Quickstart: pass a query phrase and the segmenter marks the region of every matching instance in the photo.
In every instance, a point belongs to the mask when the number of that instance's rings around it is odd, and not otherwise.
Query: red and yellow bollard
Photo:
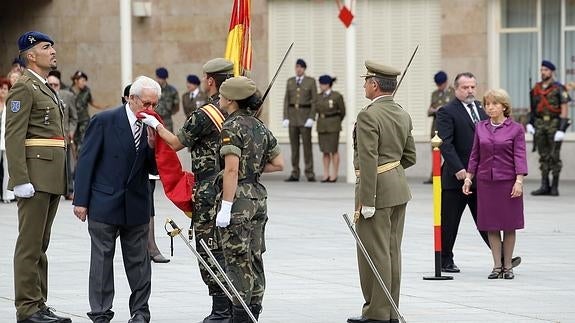
[[[432,165],[433,187],[433,214],[434,236],[435,267],[435,275],[433,276],[423,277],[424,280],[450,280],[454,278],[451,276],[441,276],[441,257],[442,247],[441,240],[442,242],[441,233],[441,190],[442,192],[441,183],[441,155],[440,148],[442,141],[436,131],[434,136],[431,140],[431,144],[433,148],[432,153]]]

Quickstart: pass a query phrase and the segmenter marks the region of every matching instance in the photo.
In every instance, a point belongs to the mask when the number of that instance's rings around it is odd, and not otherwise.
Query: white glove
[[[16,197],[25,198],[29,198],[35,195],[35,190],[32,184],[30,183],[25,183],[27,184],[16,185],[13,190],[14,194]]]
[[[531,135],[535,134],[535,129],[533,125],[532,124],[528,124],[527,123],[526,128],[527,133],[531,134]]]
[[[216,220],[216,226],[219,227],[225,228],[226,227],[230,224],[231,216],[231,210],[233,203],[234,202],[230,202],[223,200],[222,199],[221,207],[220,211],[217,213]]]
[[[160,125],[160,122],[153,116],[142,112],[142,113],[139,114],[145,118],[141,119],[142,122],[155,130],[158,125]]]
[[[310,118],[308,118],[305,123],[304,126],[304,127],[308,128],[312,128],[314,123],[314,120]]]
[[[288,119],[284,119],[282,123],[282,125],[285,129],[286,128],[289,126],[289,121]]]
[[[554,137],[554,141],[557,142],[563,141],[565,135],[564,131],[562,131],[558,130],[557,132],[556,130]]]
[[[362,206],[361,211],[361,213],[365,219],[372,217],[375,213],[376,209],[375,207]]]

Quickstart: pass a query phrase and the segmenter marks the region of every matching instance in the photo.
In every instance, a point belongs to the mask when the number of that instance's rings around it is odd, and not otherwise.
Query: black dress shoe
[[[57,320],[56,322],[61,323],[71,323],[72,321],[70,318],[66,317],[59,316],[54,313],[50,307],[46,307],[43,309],[39,311],[45,315],[51,317]]]
[[[152,256],[152,255],[150,256],[151,260],[155,263],[166,263],[170,262],[170,259],[166,258],[161,254],[159,254]]]
[[[389,323],[399,323],[399,320],[397,319],[391,319],[390,318]]]
[[[334,183],[337,182],[337,177],[336,177],[333,179],[328,178],[328,182]]]
[[[48,316],[42,311],[38,311],[26,319],[17,321],[17,323],[59,323],[58,319],[54,318],[55,317]]]
[[[521,257],[513,257],[512,260],[512,268],[514,268],[520,265],[522,260]]]
[[[329,177],[328,178],[320,180],[321,183],[326,183],[331,182],[331,181]]]
[[[356,317],[348,318],[347,322],[350,323],[389,323],[389,320],[380,320],[370,319],[363,316],[358,316],[360,317]]]
[[[144,317],[143,315],[136,313],[138,314],[134,314],[128,321],[128,323],[148,323]]]
[[[291,176],[283,181],[288,182],[298,182],[299,180],[299,178],[292,175]]]
[[[443,266],[441,270],[442,272],[453,273],[459,273],[460,271],[460,269],[454,264],[448,264],[450,265]]]
[[[308,177],[307,180],[309,182],[316,182],[316,181],[315,177],[311,176],[313,177]]]
[[[433,184],[433,180],[431,179],[429,179],[425,181],[424,180],[423,184]]]

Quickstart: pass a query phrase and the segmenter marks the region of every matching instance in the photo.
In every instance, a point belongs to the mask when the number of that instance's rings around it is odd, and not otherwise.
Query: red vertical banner
[[[231,16],[225,54],[225,58],[234,63],[234,75],[237,76],[244,75],[252,69],[252,53],[251,26],[251,0],[234,0]]]

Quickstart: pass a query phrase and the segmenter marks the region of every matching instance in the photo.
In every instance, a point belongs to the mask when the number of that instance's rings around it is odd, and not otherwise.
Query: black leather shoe
[[[169,263],[170,261],[170,259],[166,258],[161,254],[156,254],[158,255],[150,256],[151,260],[155,263]]]
[[[143,315],[136,313],[128,320],[128,323],[148,323],[144,317]]]
[[[390,318],[389,323],[399,323],[399,320],[397,319],[391,319]]]
[[[313,177],[308,177],[307,180],[309,182],[316,182],[316,181],[315,177],[311,176]]]
[[[57,315],[52,311],[53,309],[49,307],[46,307],[39,312],[41,312],[47,316],[51,317],[56,319],[58,323],[71,323],[72,321],[70,318],[66,317],[59,316]]]
[[[433,184],[433,180],[432,179],[428,179],[428,180],[423,181],[423,184]]]
[[[453,273],[459,273],[460,271],[460,270],[455,264],[451,264],[449,265],[443,266],[441,270],[442,272]]]
[[[17,323],[56,323],[61,322],[55,318],[47,315],[42,311],[38,311],[26,319],[17,321]]]
[[[287,182],[298,182],[299,180],[299,178],[292,175],[293,176],[291,176],[283,181]]]
[[[356,317],[348,318],[347,322],[350,323],[388,323],[391,321],[387,320],[380,320],[370,319],[363,316],[358,316],[360,317]]]
[[[522,260],[521,257],[513,257],[512,260],[512,268],[514,268],[520,265]]]

